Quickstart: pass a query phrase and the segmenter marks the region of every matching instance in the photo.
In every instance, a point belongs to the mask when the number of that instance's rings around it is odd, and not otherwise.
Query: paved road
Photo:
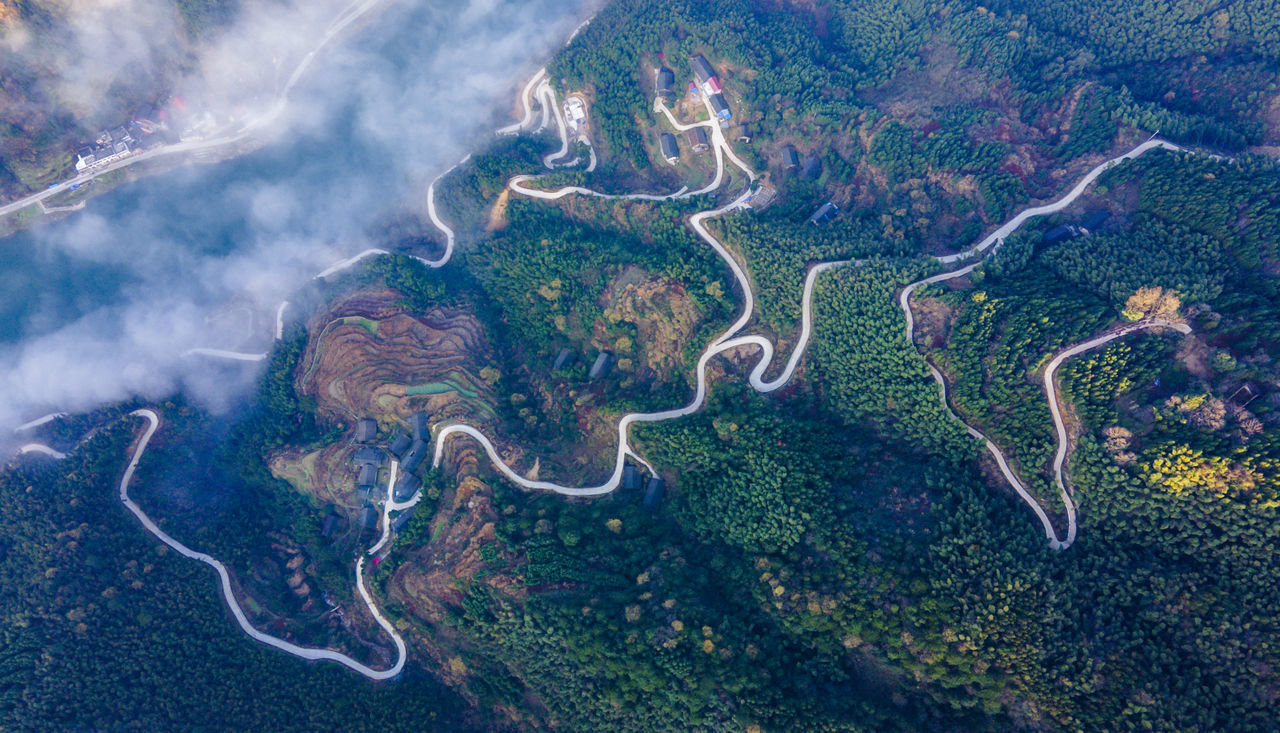
[[[404,640],[376,606],[363,581],[363,555],[356,563],[356,587],[374,619],[392,638],[397,650],[397,661],[390,669],[377,670],[361,663],[344,654],[332,650],[303,647],[259,631],[248,620],[235,595],[228,570],[222,563],[206,553],[194,551],[159,528],[128,495],[128,489],[140,459],[160,424],[159,416],[153,410],[143,409],[130,414],[145,418],[149,424],[139,441],[120,482],[119,491],[120,500],[138,519],[145,529],[183,556],[208,564],[218,573],[225,602],[243,631],[255,640],[304,659],[337,662],[373,680],[386,680],[397,676],[403,669],[407,652]]]
[[[1063,350],[1051,360],[1045,370],[1043,380],[1057,436],[1057,448],[1053,466],[1057,485],[1068,516],[1068,530],[1066,538],[1060,541],[1046,528],[1052,546],[1056,549],[1065,549],[1075,542],[1077,530],[1075,505],[1066,486],[1063,475],[1065,460],[1069,451],[1070,440],[1062,414],[1060,391],[1055,379],[1056,371],[1066,359],[1102,346],[1109,342],[1140,330],[1153,329],[1171,329],[1185,335],[1191,333],[1191,328],[1186,324],[1160,319],[1151,319],[1127,324],[1107,333]],[[1045,520],[1041,512],[1040,517]]]
[[[0,218],[32,205],[41,204],[44,200],[69,190],[74,186],[86,183],[102,175],[148,160],[181,154],[205,152],[231,146],[249,139],[277,121],[287,105],[288,96],[320,52],[352,23],[385,0],[357,0],[337,15],[316,45],[296,66],[289,79],[265,113],[249,121],[237,131],[205,140],[182,142],[165,145],[135,154],[97,169],[82,173],[39,192],[0,207]]]
[[[1162,140],[1151,139],[1120,155],[1097,166],[1080,179],[1070,191],[1051,203],[1025,209],[970,249],[957,254],[935,258],[943,264],[974,260],[965,266],[931,276],[907,285],[899,294],[898,301],[906,319],[905,334],[907,342],[914,347],[914,317],[910,305],[910,297],[921,286],[962,277],[969,274],[983,262],[983,253],[994,253],[1008,236],[1031,218],[1061,211],[1074,202],[1102,173],[1126,160],[1133,159],[1155,149],[1179,151],[1184,149]],[[1000,448],[983,433],[961,419],[950,407],[947,396],[947,384],[941,372],[926,360],[926,364],[939,387],[940,397],[949,414],[964,427],[971,436],[981,441],[996,462],[1007,483],[1032,510],[1040,521],[1052,548],[1065,549],[1073,543],[1076,535],[1076,509],[1062,481],[1059,466],[1058,481],[1067,514],[1068,531],[1065,539],[1060,539],[1044,509],[1012,470]],[[1060,437],[1059,452],[1065,459],[1066,448],[1065,429],[1058,414],[1056,392],[1046,387]]]
[[[752,387],[762,392],[774,391],[791,380],[813,334],[812,301],[816,278],[823,272],[860,261],[827,262],[812,266],[806,275],[803,294],[801,328],[794,350],[777,379],[763,379],[774,357],[774,343],[759,335],[738,335],[752,319],[755,299],[745,268],[706,227],[707,220],[746,208],[749,190],[727,205],[690,216],[689,225],[728,265],[744,295],[743,311],[731,326],[707,346],[697,363],[695,396],[684,406],[665,411],[627,414],[619,422],[614,472],[598,486],[574,487],[522,477],[503,462],[491,440],[477,429],[462,423],[444,426],[437,430],[433,466],[441,466],[445,444],[452,435],[467,435],[482,446],[495,468],[509,480],[525,488],[575,496],[593,496],[611,492],[620,485],[624,462],[629,456],[654,469],[629,446],[629,427],[638,422],[657,422],[683,417],[702,408],[708,389],[707,365],[713,357],[741,347],[754,347],[762,353],[748,377]],[[122,478],[119,497],[149,532],[184,556],[209,564],[218,572],[225,600],[244,632],[259,641],[305,659],[335,661],[373,680],[383,680],[397,676],[405,664],[406,648],[403,639],[376,606],[363,581],[364,555],[356,562],[356,588],[378,624],[392,637],[398,652],[394,667],[380,672],[332,650],[302,647],[258,631],[249,623],[235,597],[227,568],[209,555],[195,552],[165,533],[128,497],[127,489],[140,458],[160,423],[155,411],[141,410],[132,413],[150,421]],[[1045,513],[1013,474],[998,447],[971,426],[964,425],[971,435],[984,441],[1009,482],[1038,515],[1054,547],[1067,548],[1075,537],[1074,509],[1061,475],[1067,449],[1067,438],[1053,376],[1059,365],[1068,358],[1142,328],[1170,327],[1182,330],[1187,327],[1157,320],[1132,324],[1063,351],[1052,359],[1045,375],[1046,390],[1059,434],[1059,450],[1054,469],[1070,513],[1068,540],[1059,542]],[[1063,198],[1051,204],[1029,208],[965,253],[936,258],[943,263],[952,263],[992,249],[1027,219],[1066,208],[1106,168],[1155,148],[1178,149],[1162,141],[1150,141],[1092,171]],[[549,193],[522,185],[532,177],[519,175],[510,181],[512,191],[540,199],[556,199],[574,193],[601,197],[657,200],[705,192],[681,192],[666,197],[643,194],[612,196],[573,186]],[[658,104],[676,129],[710,125],[717,156],[717,187],[723,180],[723,161],[726,156],[754,181],[755,173],[734,154],[716,122],[681,125],[662,104]],[[383,532],[368,554],[376,554],[388,545],[391,512],[409,508],[421,500],[421,490],[405,502],[394,502],[393,488],[398,465],[393,462],[382,516]],[[977,266],[978,262],[907,285],[898,298],[907,320],[906,337],[912,343],[914,322],[909,303],[910,295],[920,285],[965,275]],[[455,234],[438,216],[434,201],[434,186],[447,171],[427,188],[428,216],[447,238],[446,252],[438,261],[420,260],[431,267],[441,267],[451,259]],[[534,88],[550,90],[541,71],[523,88],[525,116],[517,125],[517,132],[532,121],[531,95]],[[316,277],[332,275],[384,250],[370,249],[334,264]],[[543,160],[548,167],[567,154],[562,115],[556,115],[562,138],[562,151]],[[554,91],[540,91],[544,114],[555,105]],[[930,365],[945,406],[947,388],[941,374]],[[285,302],[277,311],[277,339],[281,335]],[[23,427],[34,427],[57,417],[50,414]]]
[[[21,446],[18,450],[18,455],[35,454],[43,454],[60,460],[65,458],[66,454],[58,451],[46,445],[39,443],[28,443]]]
[[[706,220],[745,208],[749,191],[725,207],[695,214],[689,220],[690,227],[727,263],[743,293],[744,307],[737,320],[707,347],[697,363],[695,396],[685,407],[653,413],[627,413],[618,423],[618,444],[614,470],[604,482],[596,486],[574,487],[547,481],[525,479],[503,463],[490,439],[474,427],[460,423],[443,427],[437,432],[433,466],[440,467],[447,438],[464,434],[478,441],[496,468],[511,482],[531,490],[545,490],[572,496],[594,496],[611,492],[619,485],[626,456],[640,458],[629,445],[629,427],[636,422],[655,422],[678,418],[701,409],[706,393],[706,365],[712,357],[738,347],[753,347],[762,352],[748,378],[753,388],[763,393],[776,390],[791,380],[812,336],[812,296],[817,276],[835,267],[862,262],[846,261],[822,263],[811,267],[806,276],[802,302],[801,330],[791,356],[776,379],[766,380],[764,376],[772,364],[775,347],[771,341],[760,335],[738,335],[752,319],[755,299],[748,274],[736,258],[705,226]],[[1048,204],[1028,207],[969,249],[960,253],[935,258],[944,265],[973,259],[967,265],[907,285],[898,297],[905,316],[907,342],[913,344],[914,318],[908,301],[918,286],[968,275],[1013,232],[1033,217],[1055,213],[1068,207],[1107,169],[1156,149],[1183,150],[1178,146],[1153,138],[1087,172],[1067,194]],[[1055,466],[1068,515],[1067,539],[1059,540],[1044,509],[1015,475],[999,447],[977,429],[961,420],[948,406],[944,375],[925,361],[938,385],[940,398],[953,418],[960,422],[971,436],[982,441],[1012,488],[1029,505],[1040,520],[1053,549],[1065,549],[1074,541],[1076,529],[1075,508],[1061,478],[1061,464]],[[734,154],[707,104],[712,121],[682,125],[659,99],[654,108],[664,112],[672,126],[681,131],[698,126],[709,126],[717,155],[716,187],[723,180],[723,160],[726,155],[754,181],[755,173]],[[517,176],[509,184],[513,191],[539,199],[556,199],[573,194],[610,198],[657,200],[704,193],[708,189],[663,197],[646,194],[608,195],[581,187],[568,187],[546,192],[525,185],[533,176]],[[1063,359],[1140,328],[1169,325],[1149,321],[1082,344],[1080,350],[1060,355]],[[1049,382],[1047,393],[1056,417],[1058,395]],[[1066,438],[1060,436],[1059,453],[1066,458]],[[1066,436],[1060,417],[1054,418],[1061,436]]]

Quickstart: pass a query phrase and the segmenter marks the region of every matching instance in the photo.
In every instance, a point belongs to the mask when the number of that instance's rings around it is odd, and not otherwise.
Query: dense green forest
[[[1280,331],[1280,168],[1264,146],[1274,144],[1280,12],[1273,2],[1013,2],[640,0],[609,3],[548,65],[554,84],[588,94],[599,171],[561,171],[537,184],[651,189],[675,174],[650,162],[652,68],[665,62],[687,84],[689,53],[704,52],[720,73],[737,118],[756,125],[752,144],[734,143],[780,193],[772,206],[709,223],[749,272],[759,307],[749,332],[779,335],[784,356],[798,328],[805,269],[816,262],[857,259],[817,279],[812,342],[792,383],[765,396],[746,386],[754,351],[712,358],[709,402],[693,416],[634,428],[632,446],[667,485],[666,496],[646,507],[643,486],[585,499],[517,489],[460,437],[383,564],[369,572],[375,598],[411,646],[408,671],[394,682],[376,685],[331,664],[310,665],[251,643],[228,617],[209,569],[165,550],[121,507],[115,490],[140,423],[119,407],[50,424],[41,437],[72,452],[64,462],[22,457],[0,473],[0,729],[222,729],[874,731],[1139,730],[1271,731],[1280,728]],[[478,324],[476,365],[498,399],[484,425],[513,471],[585,486],[612,464],[617,415],[686,404],[699,354],[738,312],[743,299],[723,262],[686,224],[717,198],[645,203],[572,197],[546,202],[503,193],[510,175],[537,172],[550,138],[520,136],[492,141],[437,186],[437,203],[460,235],[455,261],[433,270],[407,254],[438,255],[440,238],[410,214],[382,233],[392,254],[310,287],[319,315],[345,298],[376,290],[412,318],[464,313]],[[172,535],[227,562],[271,631],[373,657],[386,639],[376,627],[336,632],[282,586],[272,552],[306,552],[311,582],[340,602],[353,595],[351,565],[368,536],[322,536],[323,503],[270,472],[273,456],[339,441],[350,427],[298,388],[318,316],[278,340],[249,405],[217,417],[177,396],[158,405],[165,423],[139,468],[134,497]],[[1152,314],[1187,324],[1190,334],[1143,330],[1068,360],[1058,373],[1071,431],[1065,477],[1079,511],[1076,543],[1051,551],[1037,520],[942,401],[928,364],[944,373],[955,413],[990,436],[1062,533],[1067,519],[1050,468],[1057,443],[1041,378],[1052,353]],[[959,251],[1033,200],[1057,198],[1084,171],[1157,131],[1197,152],[1153,152],[1109,171],[1070,209],[1026,224],[970,275],[915,292],[916,343],[908,342],[896,292],[943,267],[928,255]],[[233,3],[178,2],[193,36],[223,23]],[[804,173],[778,165],[784,143],[816,163]],[[837,219],[818,227],[805,219],[825,200],[840,204]],[[593,381],[586,370],[601,352],[614,368]],[[576,360],[553,370],[563,349]]]
[[[65,465],[36,461],[0,474],[0,522],[4,523],[0,551],[0,639],[0,728],[7,730],[118,730],[136,727],[161,730],[327,730],[372,727],[401,730],[471,727],[454,702],[454,695],[422,673],[408,673],[394,685],[376,686],[330,665],[307,665],[243,637],[227,613],[211,569],[175,554],[155,541],[118,501],[116,489],[132,437],[140,431],[141,420],[119,417],[78,448]]]

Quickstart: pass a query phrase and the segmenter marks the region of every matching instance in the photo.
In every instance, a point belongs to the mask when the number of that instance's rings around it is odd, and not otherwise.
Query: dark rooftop
[[[575,352],[568,348],[562,348],[553,363],[552,369],[557,370],[570,365],[575,361]]]
[[[394,498],[396,502],[403,502],[408,501],[421,486],[421,480],[415,475],[411,473],[403,473],[399,477],[394,488]]]
[[[790,169],[798,167],[800,163],[799,153],[793,145],[787,145],[782,149],[784,167]]]
[[[660,145],[662,154],[669,162],[673,162],[679,158],[679,148],[675,137],[670,133],[665,132],[660,135]]]
[[[1054,244],[1073,239],[1081,234],[1079,228],[1071,224],[1065,224],[1053,228],[1044,233],[1041,240],[1043,244]]]
[[[810,216],[808,220],[810,224],[819,225],[829,222],[838,212],[838,207],[833,203],[828,201]]]
[[[352,457],[352,462],[357,465],[364,464],[372,464],[376,466],[381,466],[386,460],[385,454],[379,449],[375,447],[365,447],[355,451]]]
[[[373,464],[365,463],[360,466],[357,482],[357,485],[362,488],[371,487],[375,484],[377,479],[378,467]]]
[[[643,508],[651,512],[655,511],[661,502],[665,492],[665,481],[659,476],[652,476],[648,482],[642,504]]]
[[[1092,232],[1103,225],[1110,217],[1110,213],[1104,209],[1093,209],[1085,214],[1079,226]]]
[[[674,74],[671,69],[664,67],[658,70],[656,81],[656,89],[659,94],[673,94],[675,91],[675,79]]]
[[[622,488],[625,490],[632,490],[640,488],[640,476],[634,465],[628,463],[624,465],[622,477]]]
[[[611,356],[609,352],[601,352],[595,360],[588,374],[589,379],[594,380],[605,376],[609,371],[611,360]]]
[[[398,458],[403,458],[405,454],[410,448],[413,442],[412,438],[408,435],[400,432],[392,441],[390,445],[390,452]]]
[[[413,434],[414,441],[425,441],[430,439],[429,416],[425,411],[418,411],[413,414],[410,419],[410,424]]]
[[[377,436],[377,423],[372,419],[368,418],[364,418],[357,421],[355,435],[356,441],[362,443],[368,443],[374,441]]]
[[[709,100],[713,109],[718,116],[727,119],[731,116],[731,110],[723,94],[718,93],[711,96]]]
[[[699,126],[689,130],[689,137],[692,145],[695,151],[700,149],[705,150],[709,145],[709,140],[706,128]]]
[[[427,455],[429,448],[428,442],[418,440],[414,442],[407,454],[403,458],[401,464],[401,470],[405,472],[411,472],[420,465]]]
[[[714,69],[704,56],[700,54],[695,54],[690,59],[690,64],[692,69],[700,82],[705,82],[709,79],[715,77],[716,73]]]
[[[371,505],[367,505],[361,510],[358,521],[361,527],[366,530],[373,529],[377,527],[379,517],[377,509]]]
[[[802,175],[811,180],[815,180],[820,176],[822,169],[822,163],[820,158],[811,154],[804,159]]]
[[[404,526],[408,523],[415,513],[417,509],[417,504],[399,514],[392,523],[392,530],[398,532],[402,530]]]

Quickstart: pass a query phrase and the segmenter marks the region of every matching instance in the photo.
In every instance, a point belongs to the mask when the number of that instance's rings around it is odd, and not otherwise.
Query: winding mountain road
[[[331,650],[300,646],[260,631],[249,622],[235,595],[229,572],[224,564],[206,553],[194,551],[162,530],[128,495],[128,489],[140,460],[160,423],[157,413],[149,409],[141,409],[130,414],[148,420],[148,426],[139,440],[119,485],[119,498],[127,509],[135,515],[145,529],[166,545],[185,557],[211,565],[219,575],[224,600],[241,628],[247,635],[259,642],[304,659],[336,662],[353,670],[372,680],[386,680],[397,676],[402,670],[406,661],[407,651],[403,638],[377,608],[363,581],[363,555],[357,561],[355,569],[357,590],[378,625],[391,636],[397,651],[397,662],[387,670],[377,670],[363,664],[344,654]]]
[[[278,119],[287,107],[289,95],[320,52],[352,23],[385,0],[356,0],[337,15],[312,50],[303,57],[293,71],[284,87],[279,91],[266,112],[250,120],[233,133],[203,140],[168,144],[137,153],[99,168],[82,173],[43,190],[0,207],[0,218],[32,205],[41,204],[47,199],[111,172],[149,160],[186,153],[204,153],[245,141]]]
[[[1025,209],[974,246],[960,253],[935,258],[939,263],[947,264],[974,259],[970,263],[957,269],[939,273],[909,284],[900,291],[898,301],[905,317],[905,336],[907,343],[914,348],[914,316],[910,306],[910,298],[919,287],[966,276],[976,269],[985,258],[974,255],[995,253],[1006,238],[1031,218],[1061,211],[1074,202],[1105,171],[1123,162],[1157,149],[1182,152],[1184,148],[1152,138],[1123,154],[1100,164],[1084,175],[1069,192],[1051,203]],[[1060,462],[1056,462],[1057,481],[1067,516],[1068,528],[1066,538],[1059,538],[1044,508],[1012,470],[1003,452],[990,438],[961,418],[950,408],[945,377],[932,363],[925,359],[926,366],[939,386],[940,398],[949,415],[963,426],[970,436],[982,442],[1012,489],[1033,511],[1041,523],[1051,548],[1060,550],[1069,547],[1076,538],[1076,508],[1062,479]],[[1064,461],[1066,453],[1066,430],[1057,407],[1059,398],[1052,384],[1052,372],[1047,369],[1046,390],[1059,439],[1058,452]],[[1052,363],[1054,368],[1064,359],[1139,328],[1169,325],[1162,321],[1121,329],[1117,335],[1103,336],[1084,343],[1082,349],[1061,355]]]
[[[862,261],[837,261],[813,265],[807,272],[803,291],[801,329],[790,357],[777,377],[766,381],[765,375],[773,361],[775,344],[761,335],[738,335],[753,318],[755,298],[747,272],[734,256],[705,226],[706,220],[745,208],[750,190],[725,207],[693,214],[689,220],[690,227],[727,263],[744,296],[743,312],[727,330],[709,344],[697,362],[695,394],[690,402],[681,408],[651,413],[630,413],[620,418],[614,470],[601,485],[578,487],[522,477],[503,462],[491,440],[475,427],[458,422],[438,429],[432,466],[440,467],[447,438],[468,435],[481,445],[494,467],[510,481],[526,489],[550,491],[568,496],[596,496],[611,492],[618,487],[627,455],[644,461],[629,445],[629,427],[638,422],[657,422],[685,416],[701,408],[707,392],[706,365],[712,357],[740,347],[753,347],[762,352],[747,380],[758,392],[771,392],[786,384],[793,376],[812,337],[812,296],[818,275],[846,264],[861,265]],[[1065,549],[1074,542],[1076,531],[1075,507],[1062,479],[1062,462],[1067,452],[1067,434],[1057,406],[1060,398],[1052,381],[1053,369],[1065,359],[1141,328],[1174,327],[1166,322],[1147,321],[1122,328],[1058,354],[1047,371],[1046,394],[1051,404],[1059,437],[1059,457],[1054,466],[1068,518],[1067,538],[1059,539],[1045,510],[1014,473],[1000,448],[980,431],[965,422],[949,408],[944,377],[927,359],[926,364],[939,386],[940,397],[949,414],[962,425],[971,436],[983,442],[1009,484],[1041,521],[1052,549]],[[972,260],[967,265],[910,283],[899,293],[899,303],[906,318],[906,341],[914,346],[914,321],[909,298],[919,286],[965,276],[979,266],[987,254],[996,252],[1004,239],[1034,217],[1057,213],[1073,203],[1106,170],[1156,149],[1183,151],[1180,147],[1154,137],[1088,171],[1065,195],[1050,203],[1026,208],[972,247],[959,253],[934,258],[943,265]],[[721,186],[726,156],[754,181],[757,175],[732,151],[706,99],[710,120],[691,124],[680,123],[659,98],[654,105],[678,132],[701,126],[710,128],[717,159],[717,174],[711,187],[691,192],[684,189],[672,195],[632,194],[612,195],[573,185],[548,192],[526,186],[535,176],[516,176],[508,183],[512,191],[531,197],[550,201],[574,194],[611,199],[658,200],[695,196]],[[554,92],[542,92],[553,105]],[[540,89],[550,85],[542,78]],[[526,118],[532,114],[526,105]]]
[[[813,333],[813,293],[818,275],[845,265],[860,265],[863,261],[848,260],[811,265],[804,282],[800,330],[790,357],[773,380],[764,378],[775,357],[775,343],[760,335],[740,335],[754,316],[755,298],[745,266],[705,227],[708,220],[747,208],[749,189],[727,205],[690,216],[688,225],[726,262],[743,294],[743,309],[737,319],[705,348],[696,365],[694,396],[683,406],[659,412],[626,414],[617,422],[618,440],[613,471],[602,484],[576,487],[522,477],[503,461],[491,440],[475,427],[459,422],[437,429],[432,466],[440,467],[448,439],[466,435],[479,443],[497,471],[518,486],[572,496],[595,496],[608,493],[619,487],[625,461],[629,455],[653,471],[653,467],[629,445],[629,430],[633,424],[666,421],[691,414],[702,408],[708,391],[708,362],[716,356],[745,347],[761,352],[747,379],[760,392],[772,392],[791,381]],[[355,562],[356,588],[376,622],[394,641],[398,659],[390,669],[376,670],[334,650],[303,647],[264,633],[251,626],[236,598],[227,568],[208,554],[193,551],[161,530],[127,495],[138,463],[160,422],[153,410],[139,410],[131,414],[145,418],[150,423],[139,440],[120,484],[120,500],[154,536],[182,555],[213,566],[220,578],[224,599],[243,631],[255,640],[304,659],[337,662],[375,681],[397,677],[406,662],[406,646],[402,637],[378,609],[362,578],[365,559],[388,548],[391,513],[412,507],[422,498],[421,490],[405,502],[395,502],[393,492],[398,465],[393,462],[382,514],[383,528],[378,542]],[[1045,371],[1045,387],[1058,433],[1058,450],[1054,465],[1057,482],[1068,510],[1069,527],[1066,539],[1059,541],[1045,512],[1012,472],[999,448],[974,427],[964,424],[970,435],[985,442],[1009,483],[1040,518],[1052,547],[1063,550],[1075,540],[1075,511],[1062,475],[1069,443],[1054,375],[1064,360],[1144,328],[1171,328],[1187,333],[1186,325],[1154,320],[1129,324],[1055,354]],[[1068,193],[1055,202],[1026,209],[965,252],[934,258],[943,265],[975,259],[962,267],[908,284],[898,296],[906,319],[906,338],[913,345],[914,322],[909,299],[918,286],[963,276],[976,268],[987,250],[994,251],[1007,236],[1032,217],[1060,211],[1074,201],[1107,168],[1156,148],[1179,150],[1177,146],[1153,139],[1091,170]],[[513,192],[547,201],[574,194],[616,199],[655,200],[689,197],[714,190],[723,184],[726,158],[755,181],[756,173],[733,152],[712,113],[710,121],[682,125],[659,100],[655,105],[677,131],[709,126],[718,170],[712,185],[691,193],[686,187],[671,195],[634,194],[610,195],[575,186],[546,192],[525,185],[533,176],[515,176],[508,184]],[[561,149],[543,158],[544,166],[552,168],[569,153],[564,121],[543,68],[522,88],[523,119],[498,133],[518,133],[533,123],[533,98],[540,100],[545,124],[553,117],[560,130]],[[435,185],[452,167],[429,184],[426,201],[429,218],[446,238],[446,250],[438,260],[418,259],[429,267],[443,267],[452,257],[455,239],[453,230],[439,218],[434,199]],[[382,249],[370,249],[334,264],[315,277],[326,277],[346,269],[371,256],[388,253]],[[240,358],[259,356],[196,348],[191,352]],[[943,405],[947,405],[945,379],[932,365],[928,366],[939,384]],[[285,302],[277,310],[276,337],[282,336]],[[369,8],[381,0],[370,0],[352,7]],[[28,424],[31,428],[57,416],[52,415]],[[342,21],[342,26],[358,17],[359,13]],[[58,453],[33,447],[31,451]]]

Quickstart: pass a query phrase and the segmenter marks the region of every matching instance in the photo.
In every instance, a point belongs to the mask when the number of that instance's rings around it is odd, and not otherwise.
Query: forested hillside
[[[266,650],[235,631],[206,568],[165,551],[120,507],[115,491],[139,422],[117,408],[53,423],[35,434],[72,454],[63,463],[25,456],[0,473],[0,728],[80,728],[662,731],[1274,731],[1280,728],[1280,448],[1280,4],[1071,0],[1061,2],[622,0],[610,4],[547,64],[552,85],[585,95],[598,167],[546,171],[541,160],[561,143],[549,130],[493,139],[437,186],[435,203],[457,230],[455,258],[434,268],[445,238],[415,213],[393,214],[377,245],[394,252],[310,284],[290,307],[308,315],[277,338],[250,406],[219,417],[176,397],[157,406],[165,422],[139,467],[135,496],[170,534],[224,560],[253,619],[275,634],[390,666],[390,637],[356,603],[350,568],[362,557],[370,592],[410,649],[404,674],[385,684]],[[705,53],[735,110],[728,138],[760,178],[734,171],[715,193],[660,201],[553,193],[563,183],[603,190],[659,190],[691,169],[648,157],[664,120],[653,107],[655,68],[666,64],[686,90],[689,54]],[[378,506],[383,489],[358,491],[350,454],[407,434],[418,411],[435,431],[465,423],[494,446],[456,432],[418,471],[424,490],[403,524],[369,555],[377,527],[330,533],[322,522]],[[803,285],[810,266],[848,259],[818,275],[811,298],[812,336],[791,380],[772,392],[749,376],[763,350],[757,338],[711,353],[721,336],[766,335],[776,347],[771,377],[802,340]],[[1088,171],[1157,134],[1176,143],[1108,168],[1073,202],[1031,219],[972,259],[951,258],[1024,209],[1063,197]],[[674,420],[643,416],[618,449],[620,416],[683,407],[707,384],[707,403]],[[689,221],[744,192],[778,194],[769,204],[716,215],[696,234]],[[325,607],[302,599],[272,556],[288,550]],[[747,299],[728,259],[744,267],[756,308],[740,333],[724,333]],[[179,3],[195,34],[228,6]],[[596,492],[616,459],[629,467],[617,491]],[[353,438],[355,419],[376,413],[375,440]],[[997,446],[1025,494],[1019,494],[975,429]],[[825,201],[839,205],[831,222],[807,221]],[[953,269],[956,275],[904,294],[904,286]],[[526,172],[534,194],[518,194],[507,182]],[[324,381],[314,376],[331,362],[351,369]],[[1118,333],[1118,337],[1066,358],[1070,348]],[[1031,506],[1057,531],[1052,544]]]

